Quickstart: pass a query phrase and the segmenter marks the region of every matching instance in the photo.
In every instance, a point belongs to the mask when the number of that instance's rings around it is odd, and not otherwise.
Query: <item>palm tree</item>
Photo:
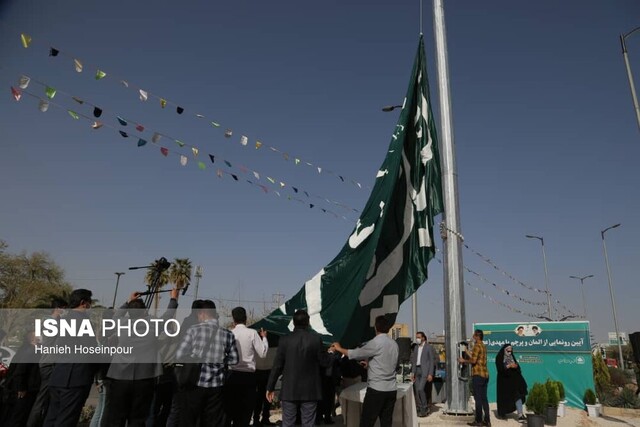
[[[172,264],[169,270],[169,281],[175,285],[177,289],[182,289],[189,286],[191,280],[192,268],[192,264],[189,258],[176,258]]]
[[[153,285],[158,286],[153,290],[157,291],[161,290],[169,281],[169,274],[168,270],[160,268],[160,260],[156,260],[149,264],[153,267],[147,269],[147,271],[144,280],[150,290]],[[159,299],[157,292],[154,297],[154,314],[157,314]]]

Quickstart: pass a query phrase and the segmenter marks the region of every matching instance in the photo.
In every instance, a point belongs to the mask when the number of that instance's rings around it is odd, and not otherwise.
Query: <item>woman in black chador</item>
[[[522,375],[520,366],[517,362],[510,343],[506,343],[500,350],[497,355],[495,360],[497,371],[497,412],[499,418],[503,418],[508,414],[517,410],[519,421],[525,420],[523,413],[523,406],[527,393],[527,385]]]

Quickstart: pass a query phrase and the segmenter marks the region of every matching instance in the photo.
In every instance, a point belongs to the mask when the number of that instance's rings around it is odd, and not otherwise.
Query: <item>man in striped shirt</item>
[[[185,392],[181,414],[180,425],[185,427],[197,425],[198,419],[206,421],[206,425],[213,426],[224,426],[223,389],[226,374],[229,367],[238,363],[239,357],[234,336],[232,332],[226,329],[219,327],[214,302],[210,300],[204,300],[197,314],[199,323],[190,327],[187,331],[176,354],[179,361],[189,358],[202,363],[197,385],[191,387]]]

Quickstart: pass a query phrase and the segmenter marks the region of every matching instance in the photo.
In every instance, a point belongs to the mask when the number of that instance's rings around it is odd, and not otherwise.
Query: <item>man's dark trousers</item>
[[[105,403],[105,409],[101,423],[101,427],[118,427],[125,424],[130,427],[144,427],[151,407],[155,382],[155,378],[132,380],[117,380],[107,379],[105,384],[107,388],[107,393]]]
[[[391,427],[392,423],[393,414],[397,393],[397,391],[378,391],[369,387],[368,387],[366,391],[365,397],[362,408],[360,427],[373,427],[378,417],[380,418],[380,427]]]
[[[256,397],[256,376],[255,372],[244,372],[232,370],[224,385],[225,397],[226,426],[230,426],[232,424],[237,427],[248,427],[250,423]]]
[[[49,386],[50,396],[50,402],[44,424],[45,427],[76,427],[83,407],[91,389],[90,383],[89,385],[73,387],[63,387]]]
[[[490,422],[489,405],[487,395],[488,378],[481,377],[476,375],[472,377],[472,385],[473,393],[475,401],[475,421],[479,423],[483,421]],[[484,419],[483,416],[483,409],[484,411]]]
[[[298,408],[300,408],[301,418],[301,427],[311,427],[315,426],[317,405],[317,401],[281,401],[283,414],[282,427],[294,427]]]
[[[198,419],[203,420],[204,425],[211,427],[224,427],[224,411],[223,386],[208,388],[196,386],[197,387],[190,387],[185,389],[182,395],[182,402],[183,406],[180,412],[180,427],[192,427],[198,425]]]

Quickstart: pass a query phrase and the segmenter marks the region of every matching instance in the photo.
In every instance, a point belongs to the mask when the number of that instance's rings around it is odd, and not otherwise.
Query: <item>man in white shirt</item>
[[[256,378],[256,357],[265,358],[268,350],[267,332],[262,329],[258,332],[246,327],[247,316],[244,307],[236,307],[232,311],[234,326],[232,330],[236,340],[236,345],[239,355],[239,362],[231,368],[230,374],[225,384],[226,413],[227,417],[226,425],[242,427],[249,426],[254,406],[257,383]]]

